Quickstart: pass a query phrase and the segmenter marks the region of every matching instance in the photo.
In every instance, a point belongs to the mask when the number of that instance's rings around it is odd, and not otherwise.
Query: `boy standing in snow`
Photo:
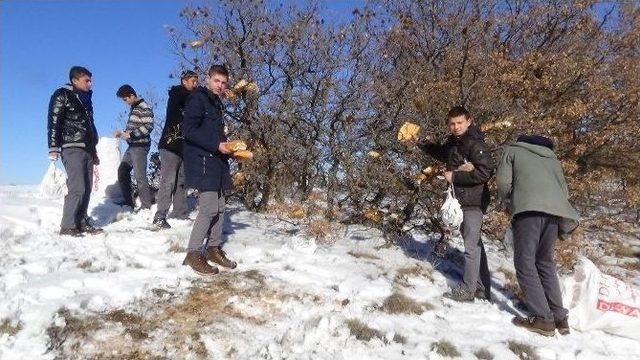
[[[64,200],[63,212],[60,235],[81,236],[85,233],[95,234],[103,231],[89,224],[87,211],[92,188],[93,174],[93,166],[99,163],[96,148],[98,136],[93,117],[93,110],[91,97],[92,75],[88,69],[78,66],[74,66],[70,69],[69,78],[71,83],[56,90],[50,100],[48,114],[48,135],[49,159],[56,162],[61,156],[67,175],[67,194]]]
[[[147,176],[147,156],[150,149],[150,135],[153,128],[153,113],[152,109],[143,99],[138,97],[134,89],[130,85],[124,84],[117,90],[116,95],[131,107],[125,130],[117,130],[114,135],[116,138],[120,138],[126,140],[129,146],[124,155],[118,170],[118,180],[125,202],[124,204],[134,208],[131,185],[131,170],[133,169],[142,205],[142,209],[149,209],[152,203],[151,194]]]
[[[182,155],[183,151],[183,134],[182,130],[183,114],[188,95],[197,87],[198,75],[193,71],[185,71],[181,77],[181,85],[174,86],[169,90],[165,125],[158,145],[161,163],[160,173],[161,177],[157,198],[157,210],[152,224],[158,229],[167,229],[171,227],[166,220],[170,205],[173,201],[173,217],[183,219],[188,218],[188,211],[186,201],[186,191],[184,183],[184,167]]]
[[[506,147],[497,171],[497,183],[499,196],[506,205],[512,218],[514,261],[518,282],[523,292],[530,316],[526,318],[515,317],[512,321],[515,325],[546,336],[554,336],[556,327],[561,334],[569,334],[569,328],[567,318],[568,311],[563,307],[561,294],[554,256],[555,243],[559,234],[569,233],[577,227],[578,215],[568,201],[568,189],[561,165],[553,151],[553,144],[550,139],[540,136],[520,136],[515,144]]]
[[[490,274],[485,251],[481,238],[481,230],[483,215],[487,209],[489,201],[489,192],[487,183],[494,173],[494,162],[484,141],[484,137],[478,128],[472,125],[472,119],[468,111],[463,106],[457,106],[450,109],[448,113],[448,125],[451,133],[444,144],[425,142],[418,144],[422,150],[436,159],[445,163],[448,171],[444,173],[445,180],[454,186],[455,193],[463,211],[463,222],[461,226],[461,232],[464,242],[464,271],[462,283],[443,296],[458,301],[472,301],[477,298],[490,300]]]
[[[199,210],[190,237],[186,255],[183,264],[188,265],[197,273],[203,275],[215,275],[219,270],[206,261],[210,261],[227,268],[235,268],[237,264],[227,258],[225,252],[221,249],[222,243],[223,217],[225,205],[225,192],[231,189],[231,179],[228,160],[231,152],[227,145],[227,139],[224,132],[223,107],[221,99],[227,88],[229,75],[227,69],[221,65],[212,65],[208,71],[206,82],[207,87],[197,87],[189,96],[185,107],[183,124],[184,144],[184,163],[187,187],[199,190]]]

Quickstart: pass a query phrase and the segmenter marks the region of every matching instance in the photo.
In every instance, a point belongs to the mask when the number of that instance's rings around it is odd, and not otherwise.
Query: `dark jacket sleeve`
[[[221,140],[218,133],[209,129],[203,129],[206,127],[204,123],[205,107],[201,98],[194,94],[188,98],[185,107],[183,123],[183,132],[185,141],[201,148],[211,153],[217,153]]]
[[[446,158],[446,146],[440,144],[423,141],[417,145],[423,152],[437,160],[446,163],[447,159]]]
[[[469,171],[453,171],[453,184],[455,185],[470,186],[482,184],[488,182],[494,173],[495,165],[492,157],[484,142],[477,142],[472,145],[468,160],[473,164],[475,170]]]
[[[50,100],[48,112],[48,143],[49,151],[60,151],[62,143],[62,131],[65,108],[66,97],[63,91],[55,91]]]

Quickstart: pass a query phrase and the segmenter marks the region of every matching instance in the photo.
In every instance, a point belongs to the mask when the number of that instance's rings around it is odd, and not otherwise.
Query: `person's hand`
[[[50,151],[48,154],[48,159],[51,161],[57,161],[60,157],[60,152],[56,151]]]
[[[226,89],[223,93],[223,98],[224,98],[228,100],[233,101],[237,99],[237,97],[235,93],[231,90],[230,89]]]
[[[219,145],[218,150],[223,154],[229,154],[233,152],[229,149],[229,143],[227,142],[221,142]]]
[[[130,139],[131,135],[130,136],[130,131],[122,131],[120,135],[121,138],[126,140]]]
[[[122,133],[122,131],[120,130],[116,130],[115,132],[114,130],[113,136],[116,138],[120,138],[120,137]]]
[[[444,173],[444,177],[445,179],[448,183],[452,183],[453,177],[453,172],[451,171],[447,171]]]

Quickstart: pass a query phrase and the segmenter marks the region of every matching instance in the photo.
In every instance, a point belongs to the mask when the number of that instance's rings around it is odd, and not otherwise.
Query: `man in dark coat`
[[[232,185],[228,161],[230,152],[224,131],[223,106],[221,99],[227,88],[229,74],[223,65],[213,65],[208,71],[206,82],[207,87],[198,87],[190,94],[185,108],[183,124],[184,144],[184,162],[187,188],[196,188],[199,193],[199,211],[191,233],[185,259],[183,264],[188,265],[197,273],[203,275],[214,275],[219,270],[206,261],[211,261],[227,268],[235,268],[237,264],[227,258],[221,248],[222,240],[223,217],[225,205],[225,191],[230,190]]]
[[[482,134],[472,123],[472,119],[469,113],[464,107],[455,106],[448,113],[448,124],[451,133],[444,144],[440,144],[425,142],[419,145],[426,153],[446,164],[447,170],[444,175],[447,182],[453,184],[456,196],[463,210],[463,222],[461,226],[461,232],[464,242],[464,253],[465,263],[462,283],[444,296],[457,301],[473,301],[475,297],[490,300],[490,274],[485,251],[481,238],[481,230],[483,214],[487,209],[489,202],[489,192],[487,183],[492,176],[495,166]]]
[[[497,172],[498,194],[512,216],[514,252],[514,264],[519,285],[523,292],[530,315],[526,318],[516,317],[511,321],[516,325],[546,336],[554,336],[556,327],[561,334],[569,334],[568,310],[562,306],[562,297],[554,257],[555,243],[559,234],[569,233],[577,227],[579,216],[568,200],[568,189],[561,165],[553,149],[553,142],[546,137],[534,135],[523,135],[518,138],[516,143],[505,148]]]
[[[183,134],[182,127],[184,110],[187,98],[197,85],[198,75],[193,71],[185,71],[181,77],[181,85],[174,86],[169,90],[165,124],[162,133],[158,146],[160,157],[160,174],[161,178],[157,198],[157,210],[152,224],[158,229],[167,229],[171,227],[166,220],[171,204],[173,203],[172,216],[179,219],[188,219],[188,211],[187,207],[183,158]]]
[[[81,236],[85,233],[96,234],[103,230],[90,225],[87,212],[93,181],[93,166],[99,162],[96,150],[98,136],[93,117],[91,72],[83,67],[75,66],[70,69],[69,78],[71,83],[56,90],[50,100],[48,114],[48,137],[49,159],[56,162],[61,156],[67,175],[67,193],[65,197],[60,231],[60,235]]]

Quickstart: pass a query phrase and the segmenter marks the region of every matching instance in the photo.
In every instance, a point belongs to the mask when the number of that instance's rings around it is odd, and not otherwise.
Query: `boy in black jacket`
[[[463,210],[463,222],[461,226],[461,233],[464,241],[465,257],[464,273],[462,283],[444,296],[457,301],[473,301],[475,297],[490,300],[490,274],[485,251],[481,238],[481,230],[483,214],[487,209],[489,201],[489,192],[487,183],[493,174],[495,165],[490,153],[486,146],[483,135],[472,123],[472,119],[469,113],[464,107],[455,106],[448,113],[448,124],[451,133],[444,144],[439,144],[424,142],[419,145],[422,150],[436,159],[445,163],[448,170],[444,173],[445,180],[454,186],[456,196]],[[461,167],[468,171],[458,171]]]
[[[184,110],[188,96],[196,87],[198,82],[198,75],[193,71],[185,71],[181,77],[181,85],[173,86],[169,91],[165,123],[158,147],[160,155],[161,165],[160,173],[161,177],[157,198],[157,210],[152,224],[158,229],[167,229],[171,227],[166,220],[169,208],[173,202],[172,218],[184,219],[188,218],[188,211],[186,201],[186,194],[183,158],[183,137],[182,126]]]

